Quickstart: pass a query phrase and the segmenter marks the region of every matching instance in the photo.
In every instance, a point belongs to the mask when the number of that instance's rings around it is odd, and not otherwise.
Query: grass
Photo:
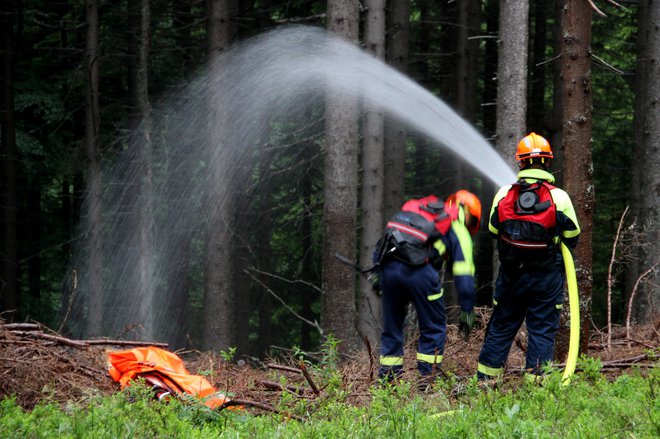
[[[154,401],[147,389],[135,386],[109,397],[91,397],[87,402],[63,407],[54,403],[42,403],[31,411],[24,411],[11,397],[0,401],[0,438],[149,438],[268,437],[323,438],[332,437],[355,438],[546,438],[563,437],[577,438],[660,438],[660,372],[657,367],[645,372],[633,370],[611,382],[599,373],[600,364],[583,361],[580,367],[582,372],[574,377],[570,385],[562,385],[560,372],[551,372],[542,384],[522,383],[514,389],[494,389],[482,386],[475,380],[461,383],[451,378],[437,383],[433,392],[421,396],[406,382],[394,387],[373,387],[371,404],[361,407],[344,404],[341,391],[324,400],[323,404],[297,401],[293,411],[306,419],[302,422],[284,418],[276,414],[255,415],[245,411],[214,412],[199,404],[176,400],[166,404]]]

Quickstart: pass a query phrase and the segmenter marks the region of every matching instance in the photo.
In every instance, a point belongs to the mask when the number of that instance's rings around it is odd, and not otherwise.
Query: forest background
[[[572,196],[584,232],[576,253],[584,337],[589,329],[657,319],[658,211],[658,104],[659,5],[652,1],[400,1],[181,1],[111,0],[2,2],[1,159],[0,189],[2,319],[9,321],[39,321],[67,335],[159,340],[174,346],[220,350],[235,346],[239,354],[258,357],[294,346],[313,351],[329,332],[341,340],[344,352],[360,346],[360,335],[378,341],[378,301],[366,281],[333,257],[337,251],[366,266],[383,222],[407,198],[435,193],[442,197],[462,187],[478,193],[487,212],[495,189],[489,179],[430,139],[382,115],[359,110],[359,104],[329,95],[298,114],[268,117],[268,128],[249,144],[230,145],[209,134],[205,142],[217,149],[249,151],[250,160],[236,162],[223,155],[223,169],[238,167],[248,179],[213,180],[215,197],[194,191],[200,174],[178,179],[169,151],[190,148],[190,139],[168,137],[162,120],[183,109],[211,117],[217,108],[168,106],[191,82],[221,72],[232,45],[274,28],[295,24],[326,28],[393,66],[446,102],[480,132],[512,166],[516,141],[531,130],[548,137],[558,158],[552,166],[559,183]],[[494,282],[493,243],[484,225],[476,238],[478,305],[489,306]],[[180,197],[195,200],[199,210],[176,213],[196,220],[190,232],[157,227]],[[155,196],[158,187],[171,187],[166,199]],[[120,182],[120,203],[109,188]],[[136,259],[121,258],[127,245]],[[116,224],[117,212],[131,219]],[[449,285],[447,302],[456,303]],[[122,172],[129,157],[131,172]]]

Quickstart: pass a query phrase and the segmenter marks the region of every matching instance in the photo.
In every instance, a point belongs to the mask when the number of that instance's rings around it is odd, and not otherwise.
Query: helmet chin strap
[[[522,170],[530,168],[536,166],[540,169],[548,170],[552,159],[547,159],[544,157],[540,157],[541,161],[535,161],[531,158],[522,160],[518,162],[520,170]]]

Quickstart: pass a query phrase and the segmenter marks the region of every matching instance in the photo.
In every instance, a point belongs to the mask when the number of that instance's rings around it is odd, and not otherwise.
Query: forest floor
[[[71,340],[37,324],[4,324],[0,321],[0,398],[15,395],[18,404],[29,410],[41,402],[67,403],[84,401],[95,395],[109,395],[119,391],[119,386],[108,374],[107,351],[124,350],[134,347],[108,343],[94,344],[87,340]],[[226,362],[219,353],[188,351],[178,353],[191,374],[202,374],[219,390],[227,393],[236,400],[244,401],[256,411],[268,410],[281,405],[282,392],[290,392],[293,398],[322,399],[329,374],[325,373],[331,365],[322,363],[323,352],[315,356],[321,363],[314,363],[315,355],[311,353],[306,367],[292,358],[272,358],[263,362],[254,360]],[[601,373],[612,379],[634,367],[639,367],[643,370],[657,366],[660,349],[660,319],[653,324],[631,327],[632,338],[627,339],[625,328],[614,327],[609,349],[607,345],[607,334],[591,329],[588,356],[600,359],[603,366]],[[341,387],[345,392],[346,403],[356,405],[369,404],[372,396],[371,387],[377,384],[378,355],[366,343],[363,351],[345,359],[331,372],[339,372],[342,382]],[[467,341],[460,336],[455,325],[448,325],[448,335],[440,377],[452,375],[459,382],[465,382],[474,375],[485,329],[476,329]],[[511,350],[502,385],[514,388],[522,382],[521,371],[524,366],[525,335],[520,333]],[[413,383],[418,380],[415,362],[415,345],[411,343],[407,348],[404,379]]]

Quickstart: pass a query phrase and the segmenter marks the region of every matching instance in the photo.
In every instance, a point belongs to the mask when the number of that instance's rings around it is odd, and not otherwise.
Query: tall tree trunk
[[[129,20],[129,92],[132,99],[136,129],[135,136],[135,147],[139,149],[137,157],[138,175],[142,176],[135,189],[134,199],[136,203],[137,217],[136,225],[138,234],[139,252],[136,270],[137,281],[136,286],[142,299],[139,315],[145,318],[143,322],[145,338],[154,340],[163,335],[156,333],[157,321],[168,321],[164,316],[156,316],[156,310],[161,308],[156,306],[153,262],[155,258],[153,246],[153,198],[152,194],[153,178],[152,166],[151,109],[148,90],[148,65],[150,42],[150,9],[148,0],[129,0],[128,8]]]
[[[566,0],[563,19],[562,67],[564,116],[563,125],[563,146],[565,157],[563,170],[565,189],[572,198],[581,228],[580,242],[575,252],[575,264],[580,297],[581,339],[580,344],[582,353],[587,351],[593,278],[592,271],[592,237],[594,202],[593,169],[591,154],[592,102],[592,91],[590,65],[591,55],[591,18],[593,12],[588,2],[581,0]],[[564,358],[568,348],[567,343],[569,331],[567,325],[561,325],[555,351],[556,358]],[[569,307],[565,306],[562,315],[563,321],[567,321]]]
[[[362,267],[368,267],[372,265],[372,250],[382,232],[383,224],[384,172],[384,112],[367,109],[363,124],[361,221],[360,253],[360,263]],[[360,335],[369,339],[374,346],[379,338],[382,318],[381,299],[373,292],[371,283],[363,277],[359,277],[358,330]],[[367,51],[380,60],[385,60],[385,0],[366,0],[367,12],[365,18],[364,40]]]
[[[481,17],[481,6],[479,1],[475,0],[467,0],[459,3],[459,21],[457,43],[457,54],[458,61],[456,65],[457,72],[456,73],[457,81],[456,94],[456,111],[467,120],[474,123],[476,118],[476,89],[479,70],[479,41],[473,37],[479,34],[479,29]]]
[[[546,69],[547,64],[545,63],[547,43],[547,29],[548,11],[552,5],[551,2],[535,2],[533,5],[533,17],[534,29],[529,33],[532,39],[532,52],[529,65],[530,71],[530,101],[528,107],[528,118],[530,130],[539,133],[543,133],[545,114]]]
[[[492,38],[485,39],[483,79],[484,85],[482,99],[483,104],[482,111],[482,116],[484,135],[493,138],[496,132],[497,114],[496,110],[497,88],[496,79],[497,65],[497,42]],[[477,282],[477,293],[476,304],[481,305],[491,305],[495,278],[493,268],[495,261],[493,256],[494,248],[494,243],[490,233],[478,233],[475,239],[475,265],[480,268],[476,272]],[[486,32],[488,36],[498,34],[498,24],[497,15],[498,5],[496,0],[489,0],[484,6],[483,16],[486,21]],[[484,207],[483,228],[487,228],[489,205],[495,193],[494,188],[489,184],[483,184],[477,193]]]
[[[658,27],[660,20],[660,2],[656,0],[641,0],[638,15],[638,40],[637,63],[635,75],[635,156],[633,172],[633,198],[639,224],[647,227],[644,240],[648,245],[638,251],[638,258],[632,265],[632,287],[640,276],[660,261],[660,178],[660,112],[660,31]],[[648,322],[657,315],[660,304],[660,289],[657,285],[660,268],[656,268],[648,277],[646,282],[640,283],[635,295],[636,299],[633,305],[633,314],[638,323]]]
[[[85,123],[84,149],[87,162],[86,202],[87,258],[89,266],[87,283],[88,307],[87,334],[92,335],[101,335],[102,331],[104,296],[102,273],[102,201],[101,152],[99,134],[100,119],[99,114],[99,89],[98,0],[86,0],[86,23],[87,27],[86,38],[85,70],[86,74]]]
[[[504,159],[513,168],[517,168],[515,157],[516,147],[518,142],[526,132],[527,96],[528,29],[529,4],[528,0],[500,0],[498,41],[497,96],[496,111],[497,115],[496,124],[496,149]],[[489,204],[485,211],[490,212]]]
[[[1,68],[0,89],[0,126],[1,138],[0,161],[1,165],[0,180],[0,246],[0,262],[2,266],[0,276],[0,309],[3,319],[11,321],[15,315],[18,305],[18,254],[17,231],[18,211],[17,188],[17,160],[16,137],[14,118],[14,49],[13,33],[14,1],[2,1],[0,7],[0,64]]]
[[[27,263],[28,267],[28,284],[29,294],[32,306],[29,307],[29,314],[37,314],[41,311],[42,303],[41,291],[42,285],[42,258],[40,254],[39,242],[41,241],[42,229],[42,224],[41,201],[42,195],[40,186],[37,185],[27,190],[27,210],[26,215],[28,228],[27,232],[30,252],[30,256]]]
[[[205,348],[214,349],[226,349],[235,343],[234,323],[235,301],[235,290],[233,284],[233,252],[231,235],[234,207],[234,189],[230,175],[232,163],[230,146],[223,138],[221,127],[228,123],[225,117],[226,112],[210,107],[208,112],[210,133],[209,142],[215,143],[220,150],[215,155],[217,159],[211,163],[211,171],[218,191],[210,191],[220,194],[213,202],[214,210],[209,238],[207,242],[206,270],[205,281],[203,343]],[[222,69],[217,63],[217,55],[228,48],[234,37],[236,29],[231,20],[235,13],[237,5],[235,0],[208,0],[207,49],[210,69]]]
[[[357,346],[355,290],[356,284],[354,271],[339,262],[333,255],[337,252],[345,255],[350,259],[355,259],[355,249],[358,159],[358,126],[357,122],[358,108],[357,99],[352,97],[342,97],[327,93],[326,102],[324,184],[324,235],[322,312],[321,316],[322,326],[326,333],[341,341],[339,352],[346,353],[354,350]],[[359,26],[359,2],[355,0],[329,0],[327,7],[327,25],[329,30],[351,42],[357,43]]]
[[[526,132],[527,86],[528,32],[529,0],[500,0],[498,51],[498,70],[497,79],[498,83],[497,100],[497,134],[496,147],[506,162],[516,167],[515,153],[517,144]]]
[[[552,65],[553,90],[552,103],[552,110],[547,116],[544,123],[549,135],[551,145],[553,145],[553,167],[556,169],[563,169],[563,160],[564,154],[562,137],[563,105],[563,99],[562,62],[556,60]],[[562,26],[564,0],[555,0],[553,13],[555,18],[553,29],[553,39],[552,43],[554,56],[561,56],[562,48],[563,41],[562,34],[563,24]],[[563,171],[556,175],[556,184],[563,188]]]
[[[405,194],[405,184],[406,140],[404,128],[396,123],[389,121],[385,124],[384,145],[384,184],[383,217],[388,218],[399,209]],[[408,72],[410,13],[410,0],[388,0],[387,5],[386,28],[386,60],[389,65],[403,73]]]

